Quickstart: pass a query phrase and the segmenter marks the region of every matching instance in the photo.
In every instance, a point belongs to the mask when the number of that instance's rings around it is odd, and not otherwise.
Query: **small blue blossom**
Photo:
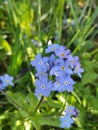
[[[14,86],[13,81],[13,77],[8,75],[9,74],[5,74],[2,76],[0,76],[0,82],[1,80],[0,85],[0,89],[5,89],[5,87],[10,86],[8,85]]]
[[[64,112],[68,115],[73,116],[71,115],[76,115],[75,108],[74,106],[66,106],[66,110]]]
[[[54,54],[51,54],[49,58],[49,65],[51,69],[55,64],[56,58]]]
[[[68,56],[70,52],[70,50],[66,50],[66,47],[62,46],[60,46],[59,50],[55,52],[56,56],[57,56],[62,59],[68,58]]]
[[[75,83],[71,77],[66,75],[67,76],[57,78],[57,79],[53,86],[53,90],[60,92],[64,92],[65,91],[69,92],[73,91],[73,86]]]
[[[77,66],[77,64],[81,63],[79,61],[79,57],[77,56],[73,57],[71,54],[68,56],[68,60],[70,63],[70,65],[72,69],[76,66]]]
[[[80,67],[82,66],[79,64],[78,63],[76,67],[75,67],[73,72],[76,74],[81,78],[82,78],[81,72],[82,74],[84,71],[84,69]]]
[[[73,74],[73,72],[69,66],[69,64],[68,61],[62,61],[62,59],[60,59],[58,60],[59,62],[57,63],[57,65],[54,66],[54,67],[52,67],[51,71],[50,71],[50,75],[54,75],[58,77],[58,76],[64,76],[65,74]],[[57,61],[56,61],[57,62]],[[60,62],[61,61],[61,62]]]
[[[36,87],[35,92],[37,95],[49,96],[52,88],[52,82],[50,80],[49,82],[47,78],[42,78],[40,79],[36,79],[35,83]]]
[[[56,83],[55,81],[53,85],[52,91],[64,92],[66,88],[65,89],[65,85],[63,85],[62,81],[59,77],[57,81],[56,79]]]
[[[68,115],[64,115],[66,116],[60,117],[61,124],[60,125],[61,128],[70,128],[71,124],[75,123],[74,122],[74,120]]]
[[[58,77],[60,74],[60,67],[59,66],[55,66],[51,68],[53,69],[50,70],[50,75],[54,75]]]
[[[57,44],[50,44],[46,50],[45,52],[48,53],[53,52],[57,52],[59,49],[59,45]]]
[[[36,56],[36,60],[31,61],[31,63],[29,63],[37,69],[35,70],[39,69],[43,69],[47,70],[48,68],[48,64],[47,63],[49,59],[48,57],[44,57],[42,58],[40,54],[37,54]]]
[[[47,71],[46,70],[42,68],[43,69],[37,69],[37,73],[34,75],[39,78],[42,77],[40,78],[44,77],[47,77],[48,75],[47,76]]]
[[[73,86],[75,83],[71,77],[67,76],[68,77],[62,78],[63,84],[64,84],[66,89],[64,89],[68,92],[74,91],[73,90]]]

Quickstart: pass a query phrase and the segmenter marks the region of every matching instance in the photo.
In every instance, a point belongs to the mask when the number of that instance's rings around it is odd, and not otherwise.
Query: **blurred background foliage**
[[[44,117],[40,119],[39,114],[36,119],[36,117],[31,117],[31,121],[29,118],[27,113],[31,113],[34,108],[37,101],[36,97],[31,93],[34,92],[34,75],[35,71],[30,65],[30,61],[34,59],[37,53],[42,53],[44,56],[44,51],[48,44],[49,43],[55,43],[67,46],[72,52],[74,56],[77,55],[80,57],[81,64],[85,71],[81,80],[76,78],[77,82],[74,87],[74,91],[70,94],[65,93],[57,94],[59,93],[53,94],[51,96],[44,100],[40,108],[44,116],[47,112],[47,114],[56,113],[61,110],[65,102],[67,102],[72,105],[75,105],[79,110],[79,116],[74,125],[69,130],[98,130],[98,1],[96,0],[0,0],[0,69],[0,75],[7,73],[15,77],[15,87],[13,88],[8,87],[7,91],[8,95],[14,100],[9,100],[9,97],[4,97],[0,92],[0,130],[18,130],[16,129],[25,130],[33,130],[32,124],[37,130],[61,130],[59,127],[59,122],[52,118]],[[19,104],[25,107],[25,111],[19,106],[16,105]],[[18,103],[13,106],[12,101]],[[39,118],[39,122],[37,121]],[[39,126],[42,125],[42,127]]]

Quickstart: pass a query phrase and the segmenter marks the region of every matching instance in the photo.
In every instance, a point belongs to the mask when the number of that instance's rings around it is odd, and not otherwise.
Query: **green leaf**
[[[41,130],[41,126],[39,121],[40,117],[41,116],[37,116],[37,115],[33,117],[32,118],[32,124],[36,129],[37,130]]]
[[[6,96],[9,102],[11,103],[19,110],[23,117],[27,116],[28,114],[31,115],[31,113],[29,111],[29,105],[27,101],[26,100],[25,94],[24,96],[23,94],[19,92],[15,93],[10,92],[12,91],[7,91],[7,92]]]
[[[60,121],[58,117],[46,117],[48,116],[40,118],[39,122],[40,122],[41,125],[47,125],[51,126],[60,127]]]
[[[0,36],[0,40],[1,46],[0,44],[0,49],[4,48],[4,49],[7,53],[7,55],[11,55],[12,53],[11,47],[10,46],[8,42],[8,41],[1,37]]]
[[[12,91],[7,91],[7,95],[15,101],[17,103],[22,105],[20,106],[23,106],[27,108],[28,105],[25,99],[25,95],[19,92],[15,93],[11,92]],[[9,98],[9,100],[10,100],[10,99]]]
[[[29,107],[30,112],[31,111],[35,110],[36,106],[38,102],[38,100],[36,96],[35,96],[32,92],[28,94],[26,98],[27,103],[28,101]]]
[[[59,102],[55,100],[49,98],[47,103],[49,103],[47,104],[53,108],[61,108],[62,106],[63,105]]]
[[[84,85],[88,83],[92,83],[91,84],[96,80],[97,76],[97,75],[94,70],[94,69],[96,66],[96,64],[91,61],[84,61],[84,72],[85,70],[82,80],[82,85]]]

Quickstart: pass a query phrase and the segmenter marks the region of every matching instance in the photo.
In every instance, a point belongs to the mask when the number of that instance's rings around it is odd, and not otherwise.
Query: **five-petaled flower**
[[[35,84],[36,85],[35,92],[37,95],[41,95],[40,94],[44,96],[49,96],[52,88],[52,82],[50,81],[46,78],[39,78],[41,79],[36,79]]]
[[[8,75],[9,74],[5,74],[1,76],[0,77],[0,87],[1,91],[2,89],[6,89],[4,88],[10,85],[13,86],[14,86],[13,81],[13,77]]]
[[[64,115],[66,116],[60,117],[61,124],[60,125],[61,128],[66,128],[64,127],[69,128],[70,128],[71,124],[75,123],[74,122],[74,120],[68,115]]]
[[[72,115],[76,115],[75,108],[74,106],[66,106],[66,110],[64,112],[69,115],[72,116]]]

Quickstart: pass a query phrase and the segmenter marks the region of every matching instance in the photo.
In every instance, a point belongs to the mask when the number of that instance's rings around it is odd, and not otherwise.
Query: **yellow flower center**
[[[77,66],[75,69],[78,73],[79,69]]]
[[[61,57],[64,57],[66,55],[63,53],[62,52]]]
[[[60,82],[57,83],[58,87],[60,86]]]
[[[62,66],[61,69],[64,70],[65,70],[65,66]]]
[[[8,82],[10,81],[6,79],[7,84]]]
[[[66,123],[68,123],[68,120],[65,120]]]
[[[73,112],[71,111],[73,110],[68,110],[69,113]]]
[[[71,64],[74,64],[74,60],[71,60]]]
[[[53,51],[57,48],[53,47],[52,50]]]

